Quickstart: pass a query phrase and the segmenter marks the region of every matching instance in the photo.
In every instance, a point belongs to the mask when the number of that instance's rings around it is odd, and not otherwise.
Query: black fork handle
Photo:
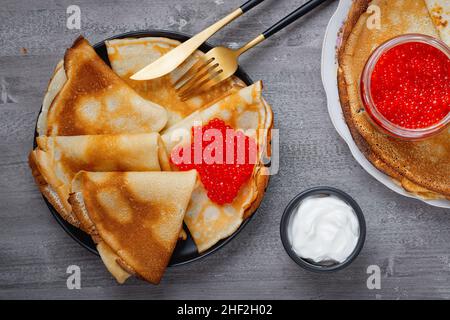
[[[265,0],[249,0],[240,7],[240,8],[242,11],[244,13],[248,11],[253,8]]]
[[[311,11],[321,4],[329,0],[310,0],[300,7],[288,15],[262,33],[265,39],[276,33],[292,23],[298,19]]]

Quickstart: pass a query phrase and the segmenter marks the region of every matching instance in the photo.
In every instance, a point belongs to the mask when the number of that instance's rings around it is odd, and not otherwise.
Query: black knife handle
[[[266,39],[277,32],[281,30],[290,24],[311,11],[318,6],[328,0],[310,0],[287,16],[282,19],[271,27],[262,33]]]
[[[240,7],[240,8],[242,11],[244,13],[248,11],[253,8],[265,0],[249,0]]]

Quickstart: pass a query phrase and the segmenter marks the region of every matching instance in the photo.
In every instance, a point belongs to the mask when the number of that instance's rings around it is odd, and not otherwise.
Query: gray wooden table
[[[161,284],[157,287],[132,278],[124,285],[118,285],[105,269],[99,258],[89,253],[72,240],[53,219],[34,183],[27,164],[27,155],[31,148],[35,123],[47,82],[54,66],[77,35],[82,33],[93,43],[119,33],[135,30],[157,28],[195,33],[245,0],[153,0],[75,1],[81,10],[81,30],[68,30],[66,8],[73,2],[45,0],[33,1],[1,0],[0,18],[0,298],[54,298],[75,299],[80,298],[195,299],[199,298],[296,299],[334,298],[339,299],[363,298],[376,299],[450,298],[450,215],[448,210],[433,208],[418,201],[397,195],[369,176],[352,157],[346,145],[334,130],[326,112],[326,100],[320,77],[321,45],[327,23],[335,9],[336,2],[326,5],[248,53],[240,62],[254,79],[263,79],[265,86],[265,96],[274,108],[276,128],[281,129],[280,173],[272,177],[267,194],[255,218],[231,243],[214,255],[189,265],[168,269]],[[318,275],[301,270],[284,252],[279,235],[279,222],[284,206],[300,191],[316,185],[328,185],[340,188],[352,195],[360,204],[366,216],[368,233],[365,246],[359,257],[348,269],[334,274]],[[233,46],[244,43],[300,4],[304,0],[268,0],[212,38],[212,43]],[[81,290],[68,290],[66,286],[68,265],[78,265],[81,269]],[[369,290],[367,286],[367,267],[378,264],[381,271],[381,289]]]

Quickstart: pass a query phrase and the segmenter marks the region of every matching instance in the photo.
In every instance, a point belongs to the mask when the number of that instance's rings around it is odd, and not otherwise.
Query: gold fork
[[[217,47],[210,50],[203,56],[184,74],[175,82],[175,88],[178,95],[183,101],[191,98],[211,88],[221,82],[232,76],[238,68],[238,57],[245,52],[279,31],[309,12],[327,0],[310,0],[249,42],[242,47],[235,50],[224,47]]]
[[[265,0],[248,0],[237,9],[233,11],[225,17],[215,23],[183,43],[178,46],[132,75],[130,78],[134,80],[148,80],[160,77],[171,72],[175,69],[193,53],[208,39],[218,31],[238,17],[240,16],[264,1]]]

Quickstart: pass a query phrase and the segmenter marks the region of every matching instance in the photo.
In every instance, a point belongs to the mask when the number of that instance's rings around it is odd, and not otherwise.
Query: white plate
[[[322,62],[321,66],[322,80],[327,95],[328,107],[328,111],[333,124],[339,134],[345,141],[348,145],[352,154],[358,163],[372,176],[380,182],[392,190],[404,196],[421,200],[426,203],[433,206],[445,208],[450,208],[450,201],[446,200],[425,200],[406,191],[389,177],[380,171],[369,162],[361,152],[354,141],[345,120],[340,103],[338,91],[337,76],[338,63],[337,62],[336,47],[340,45],[339,32],[344,23],[352,4],[352,0],[340,0],[336,11],[330,21],[326,31],[322,51]]]

